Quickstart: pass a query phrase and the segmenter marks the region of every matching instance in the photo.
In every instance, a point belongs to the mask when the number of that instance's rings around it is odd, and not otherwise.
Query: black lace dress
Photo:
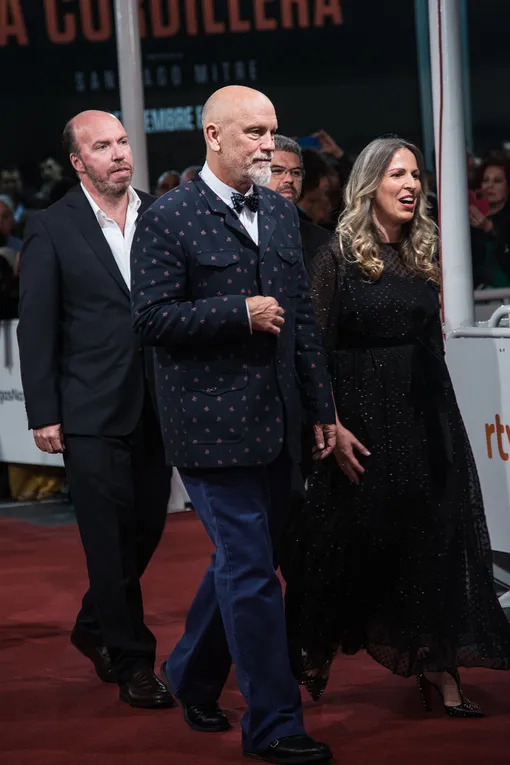
[[[476,467],[445,364],[437,289],[428,282],[407,272],[394,245],[384,245],[380,252],[386,268],[376,283],[369,283],[355,264],[343,262],[336,243],[318,253],[311,265],[312,296],[329,361],[339,419],[367,448],[372,456],[362,459],[366,470],[359,487],[351,484],[332,457],[316,464],[303,509],[295,518],[284,545],[282,571],[287,583],[286,598],[289,643],[294,672],[316,698],[327,683],[330,662],[338,650],[351,654],[363,648],[377,661],[399,675],[474,666],[510,669],[510,627],[496,597],[492,579],[490,545]]]

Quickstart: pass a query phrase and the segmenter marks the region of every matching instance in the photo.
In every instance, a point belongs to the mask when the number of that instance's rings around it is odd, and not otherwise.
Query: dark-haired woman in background
[[[397,138],[381,138],[368,145],[356,160],[345,191],[345,208],[330,246],[318,252],[311,265],[312,296],[329,360],[338,415],[336,454],[315,467],[303,512],[292,529],[282,567],[287,583],[286,600],[290,651],[295,672],[316,699],[324,690],[336,651],[352,654],[363,648],[378,662],[402,677],[416,676],[425,706],[431,689],[438,691],[448,715],[479,717],[483,711],[464,696],[457,669],[476,666],[507,670],[510,666],[510,627],[496,597],[492,580],[490,544],[476,468],[444,359],[439,308],[435,226],[427,216],[422,155],[416,147]]]
[[[483,193],[488,204],[487,216],[475,205],[469,206],[474,283],[475,287],[502,288],[510,286],[510,205],[509,201],[510,183],[510,169],[507,159],[492,157],[482,163],[477,174],[477,186]]]

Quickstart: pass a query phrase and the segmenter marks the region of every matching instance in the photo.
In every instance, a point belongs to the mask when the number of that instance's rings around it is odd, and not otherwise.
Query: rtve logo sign
[[[485,424],[486,443],[488,458],[492,460],[495,453],[493,442],[495,436],[497,451],[501,460],[508,461],[510,457],[510,426],[502,424],[500,414],[495,414],[495,424]],[[505,447],[509,449],[509,451],[505,451]]]

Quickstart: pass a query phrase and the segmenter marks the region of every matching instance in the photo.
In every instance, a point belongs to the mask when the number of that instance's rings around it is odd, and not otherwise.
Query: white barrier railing
[[[501,288],[497,289],[482,289],[474,291],[474,299],[475,319],[476,323],[485,322],[489,320],[495,310],[498,306],[510,304],[510,288]]]
[[[458,328],[451,333],[446,342],[447,360],[458,402],[471,443],[480,479],[492,549],[499,553],[500,564],[494,566],[494,579],[510,589],[510,401],[508,381],[510,377],[510,327],[499,327],[500,322],[510,317],[510,306],[499,305],[482,326]],[[500,597],[501,606],[510,608],[510,591]]]
[[[504,303],[510,302],[510,288],[500,288],[496,289],[480,289],[474,291],[474,297],[475,303],[491,301],[500,301]]]

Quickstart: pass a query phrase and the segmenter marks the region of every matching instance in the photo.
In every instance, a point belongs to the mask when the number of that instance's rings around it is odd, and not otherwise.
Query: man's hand
[[[283,311],[274,297],[255,296],[247,299],[246,302],[250,314],[252,329],[254,331],[268,332],[274,334],[280,334],[280,327],[284,324]]]
[[[59,423],[53,425],[49,425],[38,429],[34,429],[33,434],[36,445],[40,450],[51,454],[56,453],[62,453],[64,450],[64,443],[62,427]]]
[[[350,431],[338,424],[337,427],[337,443],[334,452],[335,457],[340,468],[352,483],[359,485],[361,476],[365,473],[365,469],[360,463],[356,455],[356,451],[364,457],[370,456],[370,452],[364,446]]]
[[[336,437],[337,429],[336,424],[318,424],[314,426],[315,444],[313,459],[320,460],[324,459],[332,453],[336,445]]]

